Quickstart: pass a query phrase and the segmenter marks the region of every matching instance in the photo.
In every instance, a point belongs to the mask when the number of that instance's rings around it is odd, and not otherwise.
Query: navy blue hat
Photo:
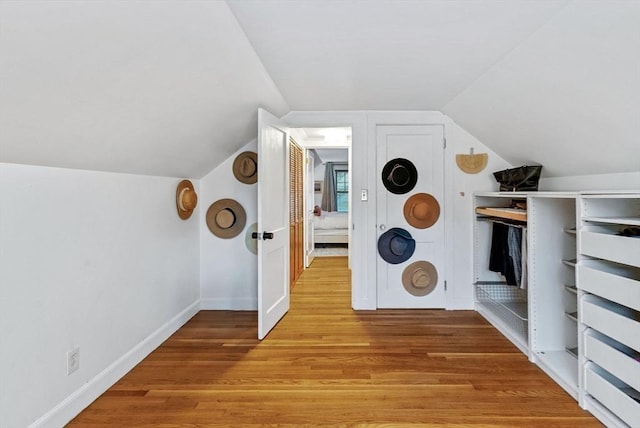
[[[401,228],[391,228],[380,236],[378,240],[378,252],[383,259],[389,263],[394,264],[399,264],[409,259],[413,254],[415,250],[415,241],[409,232]]]
[[[387,190],[395,194],[403,194],[407,193],[413,189],[417,182],[418,174],[415,165],[409,160],[402,158],[396,158],[387,162],[382,171],[382,181]]]

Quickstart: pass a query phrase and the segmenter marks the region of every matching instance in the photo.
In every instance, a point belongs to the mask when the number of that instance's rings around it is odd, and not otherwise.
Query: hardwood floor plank
[[[257,341],[257,317],[255,312],[202,311],[72,421],[69,427],[238,427],[280,426],[285,427],[475,427],[598,427],[603,426],[588,413],[580,409],[577,403],[474,311],[408,310],[354,311],[350,308],[350,285],[346,258],[316,258],[312,267],[303,273],[291,294],[291,309],[264,341]]]

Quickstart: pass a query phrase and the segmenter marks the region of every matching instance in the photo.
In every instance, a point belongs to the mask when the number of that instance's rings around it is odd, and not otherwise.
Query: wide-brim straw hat
[[[182,180],[178,185],[176,191],[176,205],[178,214],[181,219],[185,220],[189,218],[197,205],[197,196],[193,184],[188,180]]]
[[[378,251],[381,257],[390,264],[399,264],[409,259],[414,253],[416,243],[409,232],[401,228],[391,228],[380,236],[378,240]]]
[[[215,235],[221,238],[227,239],[235,237],[243,230],[246,223],[246,213],[243,207],[236,201],[232,199],[220,199],[212,204],[208,209],[206,215],[206,223],[211,232]]]
[[[239,154],[235,159],[233,163],[233,173],[237,180],[243,183],[249,184],[253,184],[257,182],[258,172],[257,153],[252,151],[246,151]]]
[[[468,174],[476,174],[482,171],[486,167],[488,160],[488,153],[481,153],[479,154],[456,154],[456,162],[458,167],[464,172]]]
[[[408,198],[404,205],[403,211],[406,221],[412,226],[419,229],[425,229],[430,227],[438,221],[440,214],[440,206],[435,197],[427,193],[417,193]]]
[[[427,261],[416,261],[405,268],[402,274],[402,283],[407,292],[418,297],[426,296],[434,290],[438,281],[438,277],[437,270],[433,264]]]
[[[409,192],[416,186],[418,175],[415,165],[410,160],[402,158],[396,158],[387,162],[383,168],[381,175],[383,184],[388,191],[395,194],[404,194]]]

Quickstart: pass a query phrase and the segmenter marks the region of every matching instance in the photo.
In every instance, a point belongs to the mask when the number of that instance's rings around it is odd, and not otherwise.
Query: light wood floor
[[[71,427],[110,426],[202,427],[231,426],[352,426],[559,427],[601,427],[597,420],[578,407],[577,403],[474,311],[407,310],[353,311],[350,307],[350,289],[346,258],[319,258],[303,274],[293,290],[290,311],[263,342],[257,340],[257,316],[252,312],[202,311],[70,423]]]

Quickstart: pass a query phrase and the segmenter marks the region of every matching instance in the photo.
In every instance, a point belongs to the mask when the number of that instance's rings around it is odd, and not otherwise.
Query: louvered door
[[[304,226],[303,187],[303,158],[302,149],[297,145],[293,139],[290,139],[290,285],[293,286],[304,269],[304,244],[303,240]]]

